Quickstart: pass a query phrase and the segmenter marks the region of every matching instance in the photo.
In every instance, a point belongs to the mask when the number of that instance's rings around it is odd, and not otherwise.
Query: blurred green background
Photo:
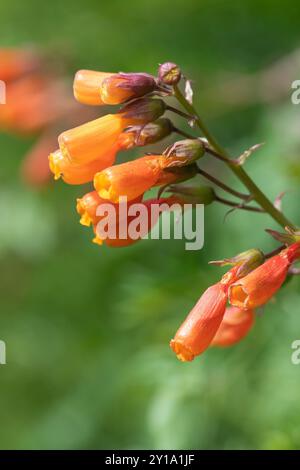
[[[73,202],[89,188],[70,187],[60,181],[38,191],[27,187],[20,179],[19,168],[22,157],[33,142],[1,133],[0,302],[0,337],[7,344],[7,365],[0,366],[0,447],[12,449],[90,449],[95,448],[216,449],[294,449],[300,446],[300,367],[291,363],[291,341],[300,338],[300,279],[294,278],[257,319],[255,327],[247,339],[230,349],[211,349],[192,363],[179,363],[167,344],[204,289],[220,277],[220,268],[207,266],[208,260],[223,258],[254,246],[267,250],[276,247],[263,228],[275,226],[269,218],[236,211],[223,222],[226,209],[212,205],[205,212],[205,245],[203,251],[184,251],[184,241],[145,241],[124,249],[101,248],[90,243],[91,234],[79,225]],[[236,155],[254,143],[267,143],[247,164],[249,171],[274,199],[279,192],[289,189],[283,203],[288,215],[299,221],[300,135],[300,108],[290,103],[290,80],[283,71],[279,79],[271,74],[263,87],[262,73],[275,61],[287,56],[300,47],[299,8],[294,0],[279,1],[251,0],[240,2],[216,0],[149,0],[74,1],[2,0],[0,4],[0,46],[35,45],[53,53],[67,55],[70,78],[78,68],[92,68],[105,71],[144,71],[155,74],[158,62],[175,61],[194,82],[195,103],[220,140]],[[233,98],[241,82],[251,97],[230,100],[226,91],[233,84]],[[218,165],[215,170],[233,183],[231,176]],[[278,79],[284,90],[283,95],[277,94]],[[292,79],[300,79],[300,67],[296,75]]]

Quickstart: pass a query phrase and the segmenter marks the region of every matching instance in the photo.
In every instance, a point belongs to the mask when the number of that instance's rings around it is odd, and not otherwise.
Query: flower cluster
[[[124,237],[119,237],[119,228],[116,223],[114,239],[102,238],[97,229],[102,216],[96,216],[96,209],[107,203],[112,203],[118,214],[120,198],[126,197],[129,205],[141,201],[150,214],[152,204],[161,204],[165,207],[169,207],[175,202],[181,205],[185,202],[210,204],[214,198],[214,193],[211,188],[204,186],[197,188],[197,194],[179,194],[183,191],[174,187],[171,195],[166,198],[144,199],[145,193],[153,187],[163,187],[189,179],[196,175],[197,171],[196,161],[204,155],[205,147],[201,139],[185,139],[177,142],[160,153],[147,154],[137,159],[115,165],[118,152],[155,143],[175,132],[180,133],[169,118],[162,117],[166,110],[178,111],[166,104],[162,97],[167,96],[171,93],[170,83],[178,76],[179,70],[174,70],[174,64],[163,64],[157,77],[142,73],[108,73],[86,70],[82,70],[76,73],[73,88],[75,97],[80,103],[97,106],[106,105],[124,105],[114,113],[107,114],[84,124],[61,133],[58,138],[59,148],[49,155],[49,165],[55,179],[61,178],[68,184],[77,185],[93,182],[94,190],[77,200],[77,209],[83,225],[92,225],[95,236],[93,242],[110,246],[121,246],[130,245],[135,241],[128,234]],[[153,226],[153,220],[148,226],[149,231]]]
[[[153,205],[162,205],[163,209],[169,211],[174,203],[182,205],[186,202],[208,204],[214,201],[239,209],[262,213],[266,213],[287,230],[287,234],[270,233],[283,244],[270,253],[265,255],[260,249],[251,249],[232,258],[211,263],[232,266],[220,280],[205,291],[171,341],[170,346],[180,360],[191,361],[211,346],[228,346],[236,343],[247,335],[254,323],[255,309],[267,303],[280,288],[291,271],[293,263],[300,258],[300,233],[278,208],[279,200],[275,206],[250,178],[243,167],[247,159],[260,145],[255,145],[236,158],[231,158],[212,136],[193,106],[191,82],[184,77],[176,64],[168,62],[160,65],[157,77],[142,73],[112,73],[83,70],[76,73],[73,89],[75,98],[81,103],[94,106],[111,105],[122,105],[117,110],[62,133],[58,139],[59,148],[49,155],[50,168],[55,179],[62,178],[66,183],[78,185],[93,182],[92,190],[78,199],[76,208],[82,225],[93,227],[94,242],[100,245],[104,243],[111,247],[128,246],[141,238],[156,224],[158,217],[151,218]],[[199,161],[205,153],[224,162],[235,175],[246,187],[249,193],[241,193],[201,168]],[[152,152],[120,164],[115,164],[118,152],[155,143],[173,133],[186,137],[158,153]],[[148,220],[147,231],[141,232],[138,238],[132,236],[127,231],[124,236],[123,197],[132,209],[137,202],[142,206]],[[185,118],[193,129],[196,125],[201,132],[201,136],[192,136],[176,127],[172,120],[163,116],[166,111],[175,113]],[[103,229],[104,215],[111,207],[117,215],[112,232],[107,237]],[[197,184],[185,185],[178,184],[195,177],[197,173],[214,184],[214,188]],[[237,198],[238,202],[226,199],[216,193],[215,186]],[[157,198],[145,199],[145,194],[153,187],[160,187]],[[185,111],[170,106],[165,100],[170,97],[175,98]],[[185,95],[181,90],[178,83],[185,79]],[[170,196],[162,197],[162,191],[168,191]],[[254,200],[255,206],[248,204]]]
[[[237,343],[249,332],[254,322],[254,309],[266,304],[281,287],[287,276],[291,264],[300,257],[300,242],[291,245],[279,253],[264,261],[264,255],[258,250],[250,250],[232,259],[232,263],[236,265],[228,271],[218,283],[208,288],[201,297],[177,332],[170,345],[180,360],[185,361],[190,361],[203,352],[210,346],[227,346]],[[230,306],[226,307],[229,301]]]

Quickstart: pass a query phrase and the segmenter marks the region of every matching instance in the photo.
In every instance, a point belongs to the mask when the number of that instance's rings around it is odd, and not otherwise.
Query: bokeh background
[[[20,177],[20,164],[35,138],[21,138],[10,133],[1,133],[0,138],[1,157],[0,174],[0,280],[0,337],[7,344],[7,365],[0,366],[0,447],[12,449],[90,449],[94,448],[149,449],[297,449],[300,444],[299,407],[300,367],[291,363],[291,341],[300,338],[300,279],[294,278],[258,316],[255,327],[247,339],[230,349],[211,349],[192,363],[179,363],[169,348],[168,342],[187,313],[207,286],[218,279],[222,271],[207,264],[209,260],[222,258],[254,246],[267,250],[276,247],[263,228],[275,226],[269,218],[236,211],[224,219],[226,209],[212,205],[205,212],[205,245],[202,251],[184,251],[184,241],[145,241],[124,249],[101,248],[90,243],[91,234],[79,225],[73,201],[87,191],[88,187],[70,187],[60,181],[34,189]],[[289,190],[283,201],[287,214],[299,223],[300,137],[300,107],[291,104],[291,80],[300,79],[300,57],[299,8],[294,0],[271,0],[245,0],[241,2],[214,0],[149,0],[74,1],[2,0],[0,4],[0,47],[34,45],[56,58],[62,56],[70,81],[77,68],[90,68],[107,71],[144,71],[155,74],[158,62],[169,60],[179,63],[186,75],[194,80],[195,103],[220,140],[235,154],[258,142],[267,143],[247,164],[249,171],[273,200],[280,191]],[[222,166],[214,164],[214,171],[236,185]]]

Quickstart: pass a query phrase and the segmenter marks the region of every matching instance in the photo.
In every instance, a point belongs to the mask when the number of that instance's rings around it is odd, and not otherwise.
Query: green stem
[[[236,202],[228,200],[217,195],[215,195],[215,200],[226,205],[234,208],[239,209],[255,212],[261,213],[265,213],[265,211],[263,209],[255,207],[239,204],[236,203]]]
[[[204,170],[198,167],[197,172],[205,178],[207,179],[225,191],[243,200],[248,202],[250,200],[249,195],[244,194],[237,191],[228,186],[224,183],[216,178],[212,175],[208,173]]]
[[[294,224],[287,219],[272,203],[258,187],[241,166],[238,166],[230,160],[230,156],[225,149],[223,149],[211,134],[195,109],[193,105],[188,102],[176,84],[174,86],[174,95],[187,112],[189,114],[194,116],[195,122],[198,127],[214,149],[223,157],[225,162],[230,169],[248,189],[253,198],[276,222],[283,227],[289,226],[287,227],[295,228]]]

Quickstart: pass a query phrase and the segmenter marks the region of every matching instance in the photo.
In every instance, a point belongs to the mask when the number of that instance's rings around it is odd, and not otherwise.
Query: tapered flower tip
[[[102,84],[104,80],[112,75],[111,73],[107,73],[90,70],[79,70],[75,75],[73,85],[73,90],[75,99],[79,102],[84,104],[91,105],[103,105],[104,103],[101,97],[100,93],[100,89]]]
[[[174,63],[170,62],[165,62],[159,66],[158,74],[159,80],[163,83],[167,85],[173,85],[177,84],[180,80],[181,76],[181,71],[178,65]]]
[[[211,346],[225,347],[233,345],[237,343],[243,339],[247,335],[254,324],[255,319],[255,315],[253,310],[245,310],[235,307],[230,306],[226,309],[225,314],[222,321],[220,326],[215,336],[212,341]]]
[[[57,180],[61,177],[62,173],[61,172],[61,163],[64,159],[64,157],[61,151],[59,149],[49,155],[49,167],[54,176],[54,179]]]

